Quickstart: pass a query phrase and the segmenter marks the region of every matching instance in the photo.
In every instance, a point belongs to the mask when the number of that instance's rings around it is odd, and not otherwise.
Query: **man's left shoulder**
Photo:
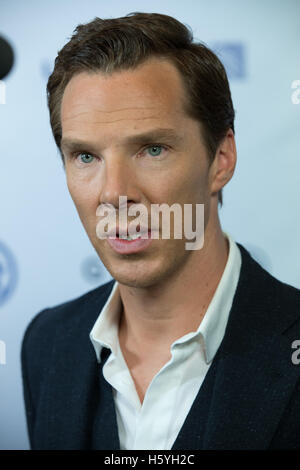
[[[240,278],[240,282],[243,287],[243,294],[247,296],[252,305],[263,306],[266,312],[271,311],[275,314],[288,326],[288,323],[295,321],[300,318],[300,289],[282,281],[275,277],[256,261],[245,247],[238,243],[242,258],[242,262]]]
[[[67,339],[80,333],[84,335],[88,334],[97,318],[107,299],[113,287],[114,281],[109,282],[73,299],[67,301],[51,307],[46,308],[35,315],[27,326],[23,336],[22,345],[22,354],[23,356],[25,348],[28,352],[32,351],[36,357],[36,351],[40,351],[39,355],[43,355],[47,353],[49,343],[53,343],[54,336]]]

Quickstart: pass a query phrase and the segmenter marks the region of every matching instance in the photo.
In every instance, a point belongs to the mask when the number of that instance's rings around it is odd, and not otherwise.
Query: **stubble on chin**
[[[142,288],[153,288],[164,283],[169,281],[178,274],[191,252],[186,252],[182,244],[175,243],[164,247],[156,253],[141,253],[126,255],[109,254],[103,245],[95,247],[98,255],[104,265],[112,277],[121,284],[129,287]]]

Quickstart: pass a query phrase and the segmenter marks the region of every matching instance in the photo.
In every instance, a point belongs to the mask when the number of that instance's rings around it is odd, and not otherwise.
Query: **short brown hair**
[[[48,80],[47,87],[47,95],[51,127],[56,144],[64,161],[63,155],[60,147],[62,135],[60,112],[62,98],[66,85],[75,74],[84,71],[101,71],[108,74],[118,70],[134,68],[149,58],[155,56],[168,59],[174,64],[181,74],[184,81],[188,99],[186,112],[192,117],[200,121],[203,129],[203,136],[210,161],[213,161],[218,146],[230,128],[234,131],[234,112],[228,80],[224,67],[216,55],[203,43],[193,42],[193,34],[189,28],[171,16],[154,13],[145,13],[135,12],[120,18],[102,19],[97,17],[87,24],[81,24],[76,27],[70,40],[58,53],[53,71]],[[222,190],[218,195],[220,204],[222,204]]]

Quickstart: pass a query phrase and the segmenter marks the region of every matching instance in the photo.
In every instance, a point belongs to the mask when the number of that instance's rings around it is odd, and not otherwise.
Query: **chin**
[[[158,283],[153,280],[154,279],[149,279],[148,277],[142,278],[144,279],[133,277],[119,275],[121,276],[114,276],[114,279],[119,282],[119,284],[130,287],[135,288],[140,288],[140,289],[153,287]]]
[[[158,284],[162,282],[166,275],[161,269],[150,268],[150,266],[145,266],[148,263],[143,263],[144,266],[136,266],[139,263],[132,263],[131,266],[119,266],[117,267],[107,266],[107,268],[113,278],[121,284],[129,287],[142,288],[148,288],[153,287]]]
[[[168,269],[166,260],[135,259],[132,255],[125,256],[121,259],[115,260],[109,259],[99,254],[102,262],[112,277],[121,284],[129,287],[142,288],[150,288],[162,282],[168,275]]]
[[[129,287],[144,288],[148,288],[158,286],[175,276],[182,267],[186,260],[186,251],[178,249],[162,250],[158,253],[149,255],[134,254],[119,256],[113,256],[106,251],[95,247],[98,254],[102,262],[112,277],[121,284]]]

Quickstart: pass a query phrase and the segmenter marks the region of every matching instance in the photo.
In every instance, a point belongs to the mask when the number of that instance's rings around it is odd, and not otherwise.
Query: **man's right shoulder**
[[[35,315],[27,326],[22,341],[23,345],[29,341],[35,343],[42,339],[43,344],[48,341],[51,343],[58,330],[63,330],[66,335],[70,334],[76,328],[84,329],[89,332],[106,302],[111,292],[115,281],[111,280],[105,284],[98,287],[80,296],[55,306],[46,308]]]

